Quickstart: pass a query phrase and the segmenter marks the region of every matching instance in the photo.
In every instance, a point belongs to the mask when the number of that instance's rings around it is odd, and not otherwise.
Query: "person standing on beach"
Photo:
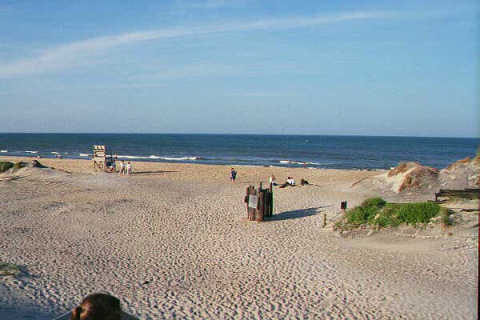
[[[119,175],[125,175],[125,164],[123,159],[120,164],[120,168]]]
[[[126,168],[126,172],[127,176],[130,176],[131,175],[132,167],[131,163],[129,162],[128,161]]]
[[[235,168],[231,168],[231,180],[233,184],[235,182],[237,173],[234,169]]]

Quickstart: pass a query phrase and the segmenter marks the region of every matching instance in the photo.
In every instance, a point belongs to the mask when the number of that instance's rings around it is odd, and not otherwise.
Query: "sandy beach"
[[[453,226],[448,229],[392,231],[382,231],[368,235],[360,233],[341,236],[332,230],[332,221],[340,214],[340,202],[347,200],[350,209],[372,195],[370,190],[350,187],[356,182],[382,173],[373,171],[325,170],[235,166],[239,176],[235,184],[229,181],[230,166],[134,162],[132,177],[109,173],[94,173],[91,160],[37,159],[48,168],[26,168],[0,176],[0,262],[10,262],[22,267],[18,276],[0,277],[0,319],[52,319],[69,311],[85,296],[94,292],[109,292],[119,298],[125,311],[142,319],[476,319],[478,288],[478,227]],[[271,173],[282,183],[288,176],[309,181],[310,185],[274,189],[274,218],[261,223],[248,221],[244,199],[246,186],[267,182]],[[2,161],[28,161],[28,159],[2,157]],[[418,195],[424,200],[432,200],[433,194]],[[328,217],[327,228],[322,227],[324,214]]]

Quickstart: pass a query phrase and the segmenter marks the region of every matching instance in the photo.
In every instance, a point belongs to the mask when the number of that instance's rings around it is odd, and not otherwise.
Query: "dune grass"
[[[10,263],[0,262],[0,276],[8,276],[13,275],[13,276],[17,275],[20,271],[20,267],[17,265]]]
[[[14,166],[14,164],[10,162],[0,161],[0,173],[1,173],[6,171]]]
[[[441,208],[441,220],[443,225],[445,226],[449,226],[453,224],[452,220],[450,216],[451,213],[449,209],[447,208]]]
[[[414,225],[431,222],[429,221],[440,213],[441,208],[438,204],[430,202],[412,203],[396,204],[388,203],[381,198],[368,198],[360,205],[345,213],[345,219],[337,223],[335,227],[341,229],[349,229],[357,227],[361,225],[367,225],[383,227],[396,227],[402,224]],[[447,218],[442,218],[442,222],[450,220],[447,213]]]

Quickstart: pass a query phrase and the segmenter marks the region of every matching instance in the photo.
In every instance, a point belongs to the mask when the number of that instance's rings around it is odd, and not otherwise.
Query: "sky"
[[[0,132],[183,133],[345,135],[461,137],[479,137],[479,58],[480,54],[479,33],[480,7],[477,1],[298,1],[209,0],[187,1],[15,1],[1,0],[0,5]]]

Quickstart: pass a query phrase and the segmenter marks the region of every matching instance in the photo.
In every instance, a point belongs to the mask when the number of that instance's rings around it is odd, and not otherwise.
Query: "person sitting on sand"
[[[237,173],[234,169],[235,168],[231,168],[231,175],[230,180],[231,178],[232,183],[235,182]]]
[[[269,183],[273,185],[274,186],[278,185],[276,183],[276,179],[274,175],[272,174],[269,179]]]
[[[295,186],[295,182],[293,178],[294,177],[288,177],[286,182],[280,186],[278,187],[280,188],[284,188],[288,186]]]
[[[295,186],[295,182],[293,178],[294,177],[288,177],[287,182],[289,185],[294,186]]]
[[[122,312],[119,299],[111,295],[107,294],[99,293],[95,293],[97,294],[92,294],[86,297],[79,306],[72,310],[71,320],[120,320],[122,316]]]
[[[129,177],[131,175],[132,167],[131,163],[129,162],[128,161],[126,168],[126,173]]]
[[[309,182],[303,179],[301,179],[300,184],[301,186],[308,185],[309,185]]]

